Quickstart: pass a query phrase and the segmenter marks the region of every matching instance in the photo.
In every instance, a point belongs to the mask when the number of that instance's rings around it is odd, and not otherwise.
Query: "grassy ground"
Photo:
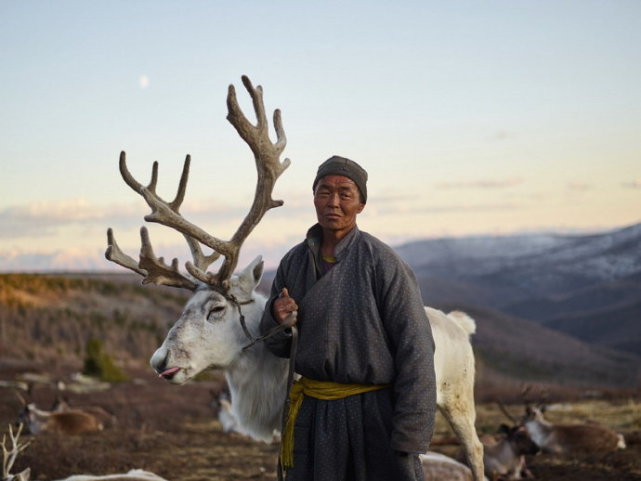
[[[223,433],[209,406],[211,392],[221,388],[220,378],[215,378],[179,387],[168,384],[144,370],[133,374],[130,382],[113,385],[109,390],[85,393],[66,392],[73,405],[97,405],[113,413],[118,420],[99,433],[66,437],[54,434],[31,436],[33,442],[17,461],[13,471],[17,472],[26,467],[32,467],[32,480],[48,481],[79,473],[106,474],[137,468],[149,470],[172,481],[193,481],[274,480],[277,446],[254,442],[240,435]],[[627,450],[590,457],[564,458],[547,455],[532,456],[527,462],[538,480],[641,481],[641,398],[626,397],[622,399],[567,402],[551,405],[547,415],[553,422],[570,422],[597,421],[625,434],[629,445]],[[478,406],[477,426],[480,433],[493,434],[499,425],[508,420],[495,403],[483,403]],[[8,423],[14,422],[21,404],[11,389],[0,388],[0,431],[4,432]],[[57,394],[51,385],[37,384],[32,393],[33,400],[40,406],[48,408]],[[20,370],[0,363],[0,379],[11,379],[20,374]],[[434,439],[451,437],[451,431],[439,417]],[[459,446],[445,444],[433,448],[447,454],[455,454]],[[506,407],[514,418],[523,413],[523,405],[512,404]]]

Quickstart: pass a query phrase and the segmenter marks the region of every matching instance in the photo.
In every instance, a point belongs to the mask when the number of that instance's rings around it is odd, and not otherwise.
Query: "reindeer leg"
[[[467,462],[471,469],[474,476],[475,481],[484,481],[483,447],[479,439],[474,425],[475,421],[475,410],[473,402],[466,399],[468,396],[456,397],[457,399],[447,402],[439,403],[439,409],[446,419],[461,442],[463,446]],[[469,397],[473,399],[471,395]]]

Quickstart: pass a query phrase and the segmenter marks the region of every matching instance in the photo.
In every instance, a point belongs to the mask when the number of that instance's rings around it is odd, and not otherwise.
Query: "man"
[[[283,433],[282,463],[289,481],[423,481],[418,454],[427,451],[433,430],[436,401],[435,373],[433,365],[434,343],[417,283],[411,270],[389,247],[371,235],[358,230],[355,217],[365,209],[367,198],[367,172],[350,159],[334,156],[321,164],[313,184],[314,201],[318,222],[308,231],[306,239],[287,253],[280,263],[261,324],[264,333],[286,320],[293,311],[297,311],[297,325],[300,335],[294,369],[304,377],[292,387],[289,426]],[[292,332],[285,331],[267,340],[267,346],[277,356],[288,357]]]

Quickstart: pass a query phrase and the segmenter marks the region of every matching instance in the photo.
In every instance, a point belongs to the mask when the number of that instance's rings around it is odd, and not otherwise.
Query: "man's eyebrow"
[[[351,182],[343,182],[337,185],[337,188],[339,191],[343,191],[350,190],[348,191],[357,190],[357,187],[355,183]],[[333,189],[335,184],[324,183],[320,182],[317,187],[317,190],[324,189],[330,190]]]

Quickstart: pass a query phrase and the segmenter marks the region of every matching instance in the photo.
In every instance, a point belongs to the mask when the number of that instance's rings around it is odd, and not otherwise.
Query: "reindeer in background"
[[[19,440],[24,425],[20,424],[17,431],[14,433],[12,425],[9,426],[9,433],[11,446],[7,446],[7,442],[6,435],[3,435],[1,446],[3,453],[2,476],[1,481],[30,481],[31,471],[29,467],[15,475],[10,473],[19,454],[25,450],[30,445],[31,441],[22,444]],[[91,475],[74,475],[58,481],[168,481],[150,472],[139,469],[133,469],[126,473],[122,474],[115,474],[99,476]]]
[[[23,406],[18,416],[17,423],[26,426],[26,432],[33,434],[37,434],[44,431],[59,433],[65,435],[74,435],[87,433],[101,431],[104,427],[101,421],[94,415],[79,409],[70,408],[62,411],[48,411],[40,409],[32,402],[26,400],[16,392],[16,394]]]
[[[187,154],[175,199],[168,203],[156,193],[158,164],[154,161],[150,183],[145,186],[138,182],[127,169],[125,152],[120,155],[120,172],[127,185],[144,198],[151,210],[144,220],[161,224],[176,230],[186,238],[193,260],[184,265],[190,277],[180,273],[177,258],[169,265],[154,253],[148,231],[141,227],[141,248],[138,262],[126,254],[117,245],[112,229],[108,229],[108,246],[105,256],[110,260],[143,276],[143,284],[152,283],[189,289],[194,293],[158,350],[152,356],[150,364],[160,376],[173,383],[182,384],[207,368],[224,368],[232,399],[232,409],[244,433],[262,441],[271,442],[274,430],[280,429],[281,414],[286,395],[288,371],[288,360],[275,357],[260,343],[255,343],[266,298],[255,291],[263,273],[263,262],[260,256],[234,276],[241,245],[269,209],[284,204],[271,198],[276,180],[290,164],[290,159],[278,160],[287,143],[279,109],[274,112],[273,122],[277,137],[275,144],[270,141],[261,87],[254,87],[247,77],[243,76],[242,81],[251,98],[257,119],[256,126],[249,122],[238,105],[234,87],[230,85],[227,98],[228,120],[253,151],[258,175],[254,200],[248,214],[229,241],[218,239],[183,217],[179,210],[184,199],[191,159]],[[475,430],[475,411],[473,395],[474,373],[474,357],[469,339],[475,328],[474,321],[462,314],[447,315],[435,309],[426,308],[436,345],[437,405],[462,441],[476,480],[483,479],[482,447]],[[206,271],[221,255],[224,259],[217,273]],[[213,250],[210,254],[204,254],[201,245]]]
[[[14,434],[13,428],[10,424],[9,429],[9,439],[11,443],[11,447],[7,445],[7,440],[6,435],[3,435],[1,445],[3,453],[2,476],[2,481],[29,481],[30,477],[30,468],[26,468],[26,469],[17,474],[10,474],[18,455],[28,447],[31,441],[24,443],[20,443],[19,440],[24,426],[20,423],[17,430]]]
[[[596,423],[574,424],[553,424],[543,417],[543,407],[534,407],[528,405],[522,422],[533,440],[540,447],[543,452],[564,455],[573,455],[589,453],[600,453],[613,451],[626,448],[624,437],[620,434],[605,426]]]

